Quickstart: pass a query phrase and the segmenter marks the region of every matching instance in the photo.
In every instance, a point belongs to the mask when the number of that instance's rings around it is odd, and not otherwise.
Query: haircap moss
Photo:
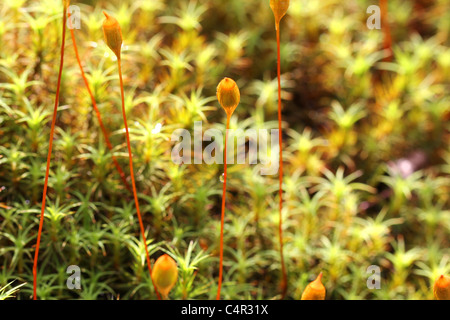
[[[290,0],[270,0],[270,6],[274,14],[276,25],[276,29],[278,29],[279,24],[281,20],[287,12],[288,9],[290,4]]]
[[[217,97],[222,107],[226,112],[227,116],[231,116],[236,108],[240,101],[240,92],[238,87],[235,81],[229,78],[224,78],[219,84],[217,88]]]
[[[443,275],[441,275],[435,282],[433,289],[435,298],[438,300],[450,300],[450,277]]]
[[[322,271],[315,280],[308,284],[304,291],[302,295],[301,300],[325,300],[326,292],[326,290],[324,286],[321,281],[322,277]]]
[[[152,276],[159,291],[164,298],[167,298],[170,291],[176,283],[178,276],[178,272],[177,265],[173,258],[166,254],[160,256],[156,261],[152,272]]]
[[[104,34],[105,40],[109,48],[114,52],[118,59],[120,59],[120,55],[122,43],[122,35],[120,26],[117,20],[113,17],[109,15],[104,11],[103,12],[106,18],[103,23],[102,29]]]

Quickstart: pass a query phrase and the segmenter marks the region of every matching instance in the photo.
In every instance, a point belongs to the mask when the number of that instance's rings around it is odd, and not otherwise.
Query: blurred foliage
[[[285,142],[284,219],[285,253],[289,280],[288,299],[299,299],[306,284],[322,271],[328,299],[432,299],[431,285],[438,275],[450,272],[450,158],[449,143],[450,95],[449,1],[445,0],[421,1],[389,0],[389,20],[393,43],[393,57],[383,50],[383,31],[366,28],[367,7],[377,1],[294,0],[281,27],[282,87]],[[175,165],[171,160],[171,133],[179,127],[194,131],[194,122],[203,120],[203,131],[213,127],[223,130],[225,113],[219,109],[215,97],[216,84],[225,76],[236,79],[243,97],[231,122],[231,128],[277,128],[276,46],[273,17],[267,0],[181,0],[72,1],[82,12],[81,30],[74,30],[84,67],[120,164],[129,173],[120,107],[120,91],[114,58],[103,41],[101,10],[108,10],[121,24],[124,41],[122,56],[126,99],[136,177],[152,261],[165,251],[178,261],[180,278],[170,298],[214,299],[217,288],[222,165]],[[121,182],[103,138],[76,62],[71,42],[67,41],[63,77],[38,274],[38,299],[152,299],[156,298],[145,266],[145,254],[132,198]],[[32,269],[50,128],[51,108],[55,94],[61,36],[62,3],[58,0],[2,1],[0,13],[0,297],[31,298]],[[224,299],[257,299],[278,297],[280,272],[277,238],[277,176],[260,176],[259,165],[230,165],[229,172],[225,234],[225,268],[222,295]],[[82,267],[81,291],[66,289],[66,269],[71,263]],[[382,266],[382,289],[368,290],[366,269],[371,265]]]

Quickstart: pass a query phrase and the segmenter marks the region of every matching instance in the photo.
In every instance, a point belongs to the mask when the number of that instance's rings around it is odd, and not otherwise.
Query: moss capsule
[[[227,114],[230,118],[240,101],[240,92],[238,87],[235,81],[229,78],[224,78],[219,84],[217,88],[217,97],[219,102]]]
[[[105,41],[111,50],[114,52],[118,59],[120,59],[120,55],[122,43],[122,35],[120,26],[117,20],[103,11],[104,16],[105,15],[106,19],[104,20],[102,28],[103,30]]]
[[[270,0],[270,6],[274,14],[276,26],[277,30],[281,20],[287,12],[288,8],[289,8],[290,0]]]
[[[435,281],[435,282],[433,290],[434,291],[434,295],[437,300],[450,300],[450,277],[442,275]]]
[[[155,263],[152,273],[153,279],[158,290],[164,298],[168,298],[167,297],[170,291],[176,283],[178,275],[177,265],[173,258],[166,254],[160,256]]]
[[[312,282],[308,284],[304,291],[302,295],[301,300],[325,300],[326,292],[326,290],[324,286],[321,281],[322,277],[322,273],[320,273],[318,277]]]

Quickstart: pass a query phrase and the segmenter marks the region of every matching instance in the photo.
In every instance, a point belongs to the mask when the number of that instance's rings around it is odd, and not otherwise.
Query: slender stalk
[[[226,135],[225,139],[224,152],[224,172],[223,191],[222,195],[221,218],[220,242],[220,253],[219,270],[218,289],[217,293],[216,300],[220,300],[220,295],[222,283],[223,273],[223,244],[224,222],[225,207],[226,193],[227,169],[227,146],[229,126],[231,115],[227,114]]]
[[[121,59],[122,58],[118,57],[118,68],[120,83],[121,94],[122,110],[124,122],[126,133],[127,145],[129,156],[130,175],[131,175],[133,193],[140,227],[141,234],[143,239],[146,256],[147,264],[151,280],[158,299],[159,300],[161,299],[160,295],[157,289],[154,281],[152,275],[151,263],[147,246],[147,241],[145,235],[145,231],[140,210],[137,194],[133,167],[132,154],[126,115],[124,97],[124,90],[122,74],[121,65]]]
[[[49,173],[51,159],[54,131],[56,120],[57,110],[59,102],[60,89],[62,73],[64,61],[65,33],[66,35],[67,8],[66,2],[64,2],[63,11],[63,20],[62,39],[60,55],[60,61],[59,70],[55,100],[54,108],[49,141],[49,146],[47,158],[46,170],[43,193],[39,226],[38,234],[35,253],[34,259],[33,270],[33,299],[37,301],[36,287],[37,289],[37,264],[38,260],[40,243],[43,225],[45,208]]]
[[[93,94],[91,90],[82,65],[80,57],[78,51],[75,37],[73,29],[71,26],[70,17],[69,13],[69,21],[70,31],[75,53],[82,77],[88,92],[100,126],[108,148],[112,155],[112,151],[113,147],[109,139],[109,135],[103,123],[100,112],[98,108]],[[132,192],[132,191],[126,179],[125,175],[116,158],[113,154],[112,159],[115,166],[120,175],[121,179],[128,191]]]
[[[281,265],[282,273],[281,288],[282,292],[282,298],[283,300],[287,292],[287,275],[284,258],[283,251],[283,240],[282,217],[282,213],[283,203],[282,196],[283,192],[282,188],[283,180],[283,167],[282,144],[282,125],[281,102],[281,89],[280,52],[280,37],[279,24],[276,25],[277,47],[277,69],[278,91],[278,116],[279,138],[279,234],[280,256]]]

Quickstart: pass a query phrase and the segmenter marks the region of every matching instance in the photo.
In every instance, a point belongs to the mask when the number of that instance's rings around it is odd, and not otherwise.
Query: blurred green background
[[[284,242],[288,279],[288,299],[300,299],[304,287],[322,270],[328,299],[433,299],[432,285],[437,276],[450,272],[450,152],[449,147],[450,5],[448,0],[420,1],[390,0],[387,20],[392,40],[392,52],[385,50],[386,24],[380,29],[368,30],[366,9],[378,1],[293,0],[281,26],[281,57],[285,174]],[[171,133],[179,127],[193,132],[195,121],[203,121],[203,132],[210,128],[224,129],[225,113],[214,98],[217,84],[224,76],[235,79],[241,91],[241,102],[233,116],[230,128],[253,129],[277,129],[276,37],[269,1],[251,0],[142,0],[134,1],[71,1],[81,9],[81,29],[74,32],[87,76],[118,159],[127,176],[129,172],[116,63],[102,36],[102,10],[106,10],[120,22],[124,40],[122,55],[126,105],[137,185],[152,261],[166,251],[177,260],[180,280],[169,296],[173,299],[214,299],[217,289],[222,165],[175,165],[171,159]],[[69,31],[66,36],[64,69],[38,270],[38,299],[156,299],[145,264],[145,256],[132,196],[123,186],[101,132],[77,64]],[[52,110],[55,96],[61,38],[62,1],[0,0],[0,287],[7,290],[26,282],[15,294],[16,299],[30,299],[32,291],[32,265],[37,234]],[[230,165],[228,170],[223,299],[269,299],[279,297],[280,268],[278,240],[278,176],[260,176],[259,165]],[[68,265],[80,265],[82,290],[69,290],[66,286]],[[379,265],[382,271],[381,290],[369,290],[366,285],[368,266]],[[10,297],[0,288],[0,298]]]

